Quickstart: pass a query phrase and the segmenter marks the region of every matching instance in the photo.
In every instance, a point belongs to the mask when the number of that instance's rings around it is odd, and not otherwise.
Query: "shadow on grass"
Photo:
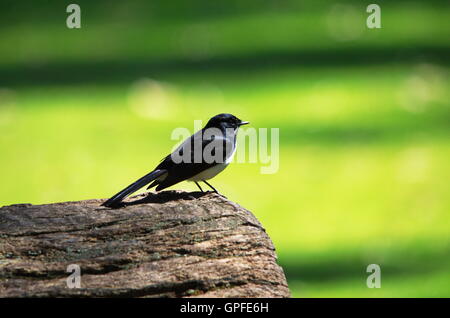
[[[450,134],[450,127],[447,119],[450,115],[447,111],[435,110],[429,113],[431,114],[417,115],[402,114],[388,124],[377,124],[377,122],[364,124],[364,118],[359,118],[360,122],[357,126],[353,123],[346,126],[316,124],[312,125],[285,125],[280,127],[280,142],[284,145],[297,145],[300,143],[310,143],[336,145],[357,145],[361,144],[366,145],[381,143],[393,143],[415,141],[418,139],[443,138],[447,138]],[[278,127],[274,123],[271,127]],[[373,118],[365,118],[369,121]],[[389,114],[384,115],[388,118]]]
[[[448,65],[448,56],[450,52],[447,47],[436,45],[417,47],[401,47],[396,49],[376,48],[346,48],[331,50],[320,50],[304,52],[294,52],[286,51],[255,54],[244,56],[236,56],[218,57],[195,60],[186,59],[162,61],[150,60],[126,60],[70,62],[64,63],[52,62],[23,66],[3,66],[0,70],[0,85],[12,86],[31,85],[68,84],[111,83],[126,83],[142,77],[163,78],[167,76],[192,74],[193,75],[214,75],[215,72],[240,74],[244,76],[249,72],[264,70],[289,68],[296,66],[324,68],[334,66],[370,65],[384,63],[396,63],[430,61]]]
[[[341,280],[358,279],[365,280],[370,273],[365,272],[369,264],[376,264],[380,265],[382,275],[397,276],[409,276],[425,274],[446,270],[450,271],[450,246],[445,249],[432,252],[424,252],[412,256],[413,251],[407,250],[400,250],[390,257],[374,256],[375,257],[360,256],[366,254],[366,251],[340,256],[335,254],[329,257],[318,260],[312,256],[310,260],[304,256],[287,255],[279,260],[279,264],[283,267],[285,273],[288,281],[328,282]]]

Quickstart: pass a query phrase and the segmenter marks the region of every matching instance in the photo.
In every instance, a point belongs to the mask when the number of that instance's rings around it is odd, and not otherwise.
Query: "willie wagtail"
[[[249,123],[241,120],[230,114],[220,114],[211,118],[208,122],[205,127],[187,139],[169,155],[165,157],[157,167],[152,171],[127,187],[103,203],[102,205],[108,207],[116,207],[120,206],[123,199],[151,182],[147,189],[149,189],[156,186],[156,192],[185,180],[193,181],[203,193],[203,191],[198,182],[203,182],[217,193],[216,189],[206,181],[212,178],[225,169],[230,162],[236,149],[236,135],[239,127]]]

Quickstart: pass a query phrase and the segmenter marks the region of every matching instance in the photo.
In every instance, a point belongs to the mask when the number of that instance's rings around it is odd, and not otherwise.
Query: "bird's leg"
[[[203,194],[203,192],[204,192],[200,186],[195,180],[194,182]]]
[[[201,180],[208,185],[215,193],[220,194],[213,186],[206,181],[205,180]]]

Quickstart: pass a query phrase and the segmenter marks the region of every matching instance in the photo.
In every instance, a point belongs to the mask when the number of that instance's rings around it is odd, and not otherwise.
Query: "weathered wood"
[[[289,292],[283,270],[277,264],[273,244],[256,218],[247,210],[217,194],[193,192],[167,191],[158,194],[136,196],[124,208],[114,209],[100,207],[101,200],[91,200],[43,205],[25,204],[0,207],[0,297],[9,297],[289,297]],[[68,288],[66,281],[69,275],[66,271],[69,264],[78,264],[81,270],[81,288]]]

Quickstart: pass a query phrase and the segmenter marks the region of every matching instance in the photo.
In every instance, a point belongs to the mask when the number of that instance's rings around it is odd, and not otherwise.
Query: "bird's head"
[[[215,116],[210,119],[206,125],[205,128],[231,128],[236,129],[243,125],[245,125],[249,123],[250,122],[240,120],[240,119],[231,114],[224,113]]]

